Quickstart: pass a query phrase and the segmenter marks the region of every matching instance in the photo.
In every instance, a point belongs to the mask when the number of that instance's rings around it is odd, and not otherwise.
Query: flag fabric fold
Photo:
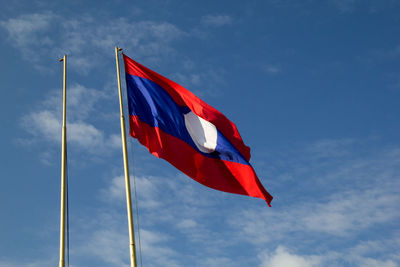
[[[190,177],[200,183],[211,188],[226,192],[246,195],[263,199],[270,205],[273,197],[266,191],[249,162],[250,158],[250,149],[244,143],[235,125],[221,113],[178,84],[149,69],[123,54],[126,76],[130,132],[131,137],[137,138],[140,143],[148,148],[149,152],[156,156],[165,160]]]

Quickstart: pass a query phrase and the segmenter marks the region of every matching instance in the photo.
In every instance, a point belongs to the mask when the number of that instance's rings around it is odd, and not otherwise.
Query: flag
[[[217,190],[260,198],[265,200],[269,206],[273,197],[266,191],[249,162],[250,158],[250,149],[244,143],[235,125],[221,113],[178,84],[149,69],[123,54],[126,76],[130,131],[130,135],[135,138],[154,155],[165,160],[190,177],[203,185]]]

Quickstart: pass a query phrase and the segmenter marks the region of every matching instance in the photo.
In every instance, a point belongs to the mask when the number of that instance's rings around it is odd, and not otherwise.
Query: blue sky
[[[128,56],[181,84],[221,111],[236,124],[246,144],[252,148],[252,163],[265,187],[275,197],[269,209],[263,200],[215,191],[201,185],[180,173],[167,163],[152,156],[134,140],[129,140],[129,154],[136,178],[141,228],[142,266],[255,266],[259,267],[336,266],[400,266],[400,212],[398,205],[400,198],[400,129],[398,115],[400,111],[400,2],[392,0],[340,0],[164,1],[14,1],[1,0],[0,25],[1,76],[0,85],[3,95],[0,99],[1,136],[0,201],[0,267],[18,266],[45,267],[58,265],[59,225],[61,84],[62,66],[57,59],[68,53],[68,140],[70,192],[70,266],[129,266],[128,232],[124,190],[114,52],[114,45],[122,47]]]

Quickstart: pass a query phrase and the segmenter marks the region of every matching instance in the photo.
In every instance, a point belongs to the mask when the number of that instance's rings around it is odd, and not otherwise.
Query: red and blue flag
[[[265,200],[269,206],[273,197],[266,191],[249,162],[250,158],[250,149],[244,143],[235,125],[221,113],[178,84],[149,69],[124,55],[129,115],[130,135],[135,138],[154,155],[167,161],[191,178],[204,185],[217,190],[260,198]]]

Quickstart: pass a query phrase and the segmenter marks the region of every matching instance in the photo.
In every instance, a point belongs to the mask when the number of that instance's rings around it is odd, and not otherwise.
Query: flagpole
[[[136,258],[136,253],[134,233],[134,229],[132,213],[131,196],[130,182],[128,160],[126,139],[125,120],[123,110],[122,98],[121,85],[120,72],[118,52],[122,50],[116,46],[115,49],[116,62],[117,74],[118,86],[119,98],[120,112],[121,134],[124,166],[125,178],[126,199],[127,203],[127,212],[129,228],[130,250],[130,255],[131,267],[137,267]]]
[[[61,159],[62,157],[61,168],[61,199],[60,220],[60,258],[59,267],[65,267],[65,209],[66,189],[65,191],[66,183],[66,125],[66,69],[67,57],[65,54],[62,59],[59,60],[63,62],[63,111],[62,134],[62,154]]]

